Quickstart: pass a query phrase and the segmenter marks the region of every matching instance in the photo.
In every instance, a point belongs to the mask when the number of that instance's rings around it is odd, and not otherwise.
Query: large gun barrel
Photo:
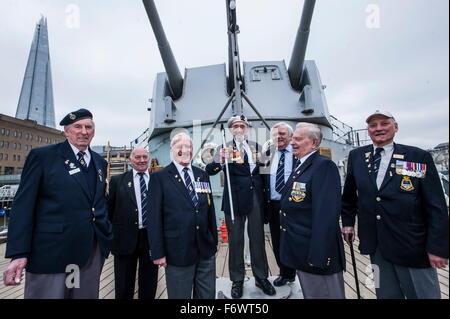
[[[288,70],[289,75],[291,84],[294,89],[300,89],[302,79],[305,56],[309,34],[311,22],[315,4],[315,0],[305,0],[303,8],[302,15],[299,28],[298,29],[294,46]]]
[[[182,93],[183,85],[183,79],[180,72],[174,56],[169,43],[167,39],[154,2],[153,0],[143,0],[143,2],[154,33],[156,38],[165,69],[168,77],[169,84],[173,94],[173,98],[176,99],[180,97]]]

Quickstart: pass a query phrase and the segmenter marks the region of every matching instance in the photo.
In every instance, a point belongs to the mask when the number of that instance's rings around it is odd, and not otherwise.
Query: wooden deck
[[[355,251],[361,294],[364,299],[375,299],[375,292],[374,288],[370,287],[370,281],[367,276],[366,269],[367,265],[370,264],[368,257],[359,254]],[[114,281],[113,256],[106,260],[101,277],[100,290],[100,299],[114,299]],[[345,245],[348,272],[344,273],[346,297],[349,299],[356,299],[356,291],[349,247]],[[221,244],[216,259],[216,269],[217,277],[229,277],[228,264],[228,244]],[[23,299],[23,284],[18,286],[6,287],[1,282],[0,287],[0,299]],[[269,266],[269,276],[278,276],[278,267],[274,257],[269,234],[266,234],[266,251],[268,256]],[[442,298],[449,299],[449,272],[448,267],[443,270],[438,270],[440,284],[441,288]],[[158,286],[156,296],[159,299],[167,299],[167,294],[164,273],[163,269],[160,269],[158,279]],[[10,260],[4,260],[5,244],[0,244],[0,273],[2,274],[4,270],[8,265]],[[251,275],[251,269],[248,269],[246,274]],[[137,281],[136,286],[135,298],[137,298]]]

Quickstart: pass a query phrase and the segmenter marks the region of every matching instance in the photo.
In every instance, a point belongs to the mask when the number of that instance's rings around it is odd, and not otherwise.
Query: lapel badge
[[[396,167],[394,163],[391,163],[391,168],[395,168]]]
[[[175,175],[175,178],[178,178],[178,175]]]
[[[391,170],[389,173],[390,177],[394,176],[393,175]]]
[[[70,163],[69,165],[70,169],[75,169],[76,167],[74,163]]]
[[[100,168],[98,171],[99,179],[99,181],[102,182],[102,171]]]
[[[131,188],[132,187],[132,183],[130,182],[128,182],[128,187]]]
[[[371,154],[371,152],[366,152],[365,155],[366,158],[369,158]]]
[[[70,112],[69,117],[71,120],[75,120],[76,119],[76,115],[72,113],[71,114]]]
[[[178,179],[178,182],[182,182],[182,180],[180,179]]]
[[[366,167],[370,168],[371,166],[371,164],[367,164],[369,165]]]
[[[408,176],[403,176],[400,187],[401,189],[406,191],[410,191],[414,190],[414,186],[413,185],[410,177]]]
[[[69,160],[65,160],[67,161],[63,162],[67,165],[69,164]]]
[[[393,158],[396,159],[404,159],[404,155],[402,154],[393,154]]]

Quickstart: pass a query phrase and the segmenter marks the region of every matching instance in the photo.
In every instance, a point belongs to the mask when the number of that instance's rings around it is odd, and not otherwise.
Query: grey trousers
[[[245,277],[244,244],[244,236],[245,222],[248,217],[248,227],[249,247],[251,260],[251,264],[253,275],[258,278],[263,279],[268,278],[268,266],[267,257],[265,249],[264,224],[263,219],[263,213],[256,194],[254,194],[253,201],[253,209],[248,215],[240,216],[236,216],[233,224],[231,220],[231,216],[225,214],[226,223],[229,237],[229,265],[230,281],[243,281]]]
[[[24,299],[99,299],[99,288],[100,278],[105,258],[102,257],[97,243],[95,242],[92,253],[87,262],[84,266],[80,268],[79,275],[79,288],[70,288],[78,284],[70,279],[75,277],[73,272],[69,273],[49,274],[38,274],[26,272],[24,295]],[[65,282],[67,281],[69,285]]]
[[[297,274],[299,279],[302,290],[303,295],[305,299],[345,299],[345,294],[343,274],[344,273],[340,272],[330,275],[321,275],[313,274],[297,270]]]
[[[385,260],[377,248],[376,253],[370,256],[372,264],[378,265],[379,274],[379,278],[377,278],[377,270],[374,274],[375,283],[379,285],[376,286],[376,294],[378,299],[440,299],[441,297],[440,288],[436,269],[432,268],[412,268],[395,265]]]
[[[216,264],[215,255],[208,259],[199,261],[195,264],[191,266],[179,267],[177,266],[167,265],[165,271],[168,299],[215,299],[216,287]]]

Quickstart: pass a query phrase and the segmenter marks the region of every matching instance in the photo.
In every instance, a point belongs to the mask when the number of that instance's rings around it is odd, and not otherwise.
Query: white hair
[[[183,131],[184,132],[180,132],[174,135],[171,140],[170,147],[171,149],[174,146],[175,142],[176,142],[183,136],[187,137],[190,141],[192,144],[192,140],[189,134],[188,133]]]
[[[283,126],[287,128],[291,136],[294,132],[292,127],[288,124],[285,122],[279,122],[277,123],[272,127],[271,132],[272,134],[273,132],[276,128],[277,128],[281,126]]]
[[[308,129],[310,139],[314,139],[319,141],[318,142],[317,146],[319,146],[321,143],[323,136],[323,135],[319,126],[316,124],[311,123],[307,122],[300,122],[296,124],[296,129],[303,128],[303,127]]]

